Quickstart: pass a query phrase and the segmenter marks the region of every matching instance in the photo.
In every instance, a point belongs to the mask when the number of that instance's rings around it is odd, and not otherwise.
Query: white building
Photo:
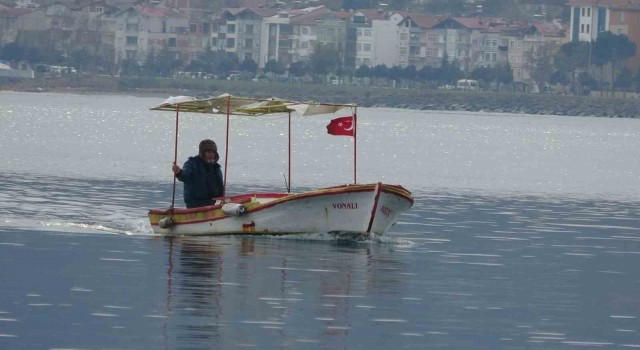
[[[286,64],[290,63],[291,38],[292,28],[290,15],[287,11],[283,11],[275,15],[264,18],[261,27],[261,35],[258,65],[260,68],[264,68],[267,62],[271,60],[280,61]]]
[[[235,53],[238,57],[240,61],[250,59],[258,62],[260,57],[261,36],[262,24],[264,17],[273,15],[275,12],[269,9],[255,8],[225,8],[220,15],[214,16],[212,30],[209,44],[212,49]]]
[[[184,39],[188,34],[188,20],[185,15],[174,9],[161,6],[141,6],[131,7],[115,15],[116,23],[115,41],[114,45],[115,53],[115,62],[118,63],[125,59],[136,59],[141,65],[145,60],[150,52],[157,53],[165,49],[176,53],[176,59],[179,55],[180,47],[188,44],[188,38]]]
[[[406,16],[400,12],[391,12],[381,19],[373,19],[371,25],[373,40],[373,58],[370,66],[385,65],[388,67],[399,65],[399,59],[398,55],[399,49],[398,45],[399,35],[399,24]]]

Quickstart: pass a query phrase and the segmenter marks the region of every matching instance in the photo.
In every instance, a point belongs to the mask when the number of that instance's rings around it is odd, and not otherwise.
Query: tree
[[[403,76],[404,69],[399,66],[395,65],[396,66],[393,66],[389,69],[387,71],[386,77],[391,80],[395,82],[398,82]]]
[[[412,87],[415,86],[415,83],[418,79],[418,73],[417,69],[414,65],[410,65],[403,69],[402,73],[402,77],[407,80],[411,82]]]
[[[508,9],[513,8],[515,4],[513,0],[485,0],[482,4],[482,10],[485,15],[503,15],[508,12]]]
[[[141,68],[141,73],[142,75],[151,77],[155,76],[156,61],[155,52],[152,50],[150,50],[147,55],[145,62]]]
[[[377,6],[378,2],[377,0],[343,0],[342,3],[342,8],[346,10],[355,9],[365,9],[372,8],[376,6]]]
[[[571,85],[572,91],[579,91],[580,89],[577,79],[577,72],[587,70],[589,63],[590,47],[591,43],[582,41],[574,41],[562,45],[557,53],[554,57],[554,63],[559,72],[567,72]],[[561,75],[560,73],[555,75],[557,80]]]
[[[252,59],[250,58],[244,60],[239,64],[239,68],[241,71],[253,73],[251,74],[255,75],[256,73],[258,68],[258,64]]]
[[[69,62],[72,67],[82,70],[86,70],[91,63],[92,57],[91,53],[85,48],[81,47],[75,49],[70,53]]]
[[[482,81],[488,84],[489,84],[496,80],[497,78],[496,70],[494,68],[486,67],[478,67],[471,72],[471,77],[476,80]]]
[[[286,72],[286,68],[284,64],[282,62],[272,59],[265,63],[264,71],[265,73],[272,72],[275,79],[275,75],[280,75],[285,73]]]
[[[318,75],[325,76],[330,73],[335,72],[337,68],[340,64],[340,56],[337,50],[330,46],[319,43],[315,46],[313,54],[311,56],[310,63],[312,72]]]
[[[177,57],[177,53],[168,50],[168,48],[164,48],[156,57],[156,68],[155,72],[156,76],[167,77],[173,76],[174,72],[183,64]]]
[[[460,79],[463,75],[458,62],[457,61],[449,62],[447,53],[445,53],[441,62],[441,66],[438,70],[437,76],[439,81],[449,83],[453,83]]]
[[[123,60],[120,67],[120,71],[121,75],[130,76],[138,76],[140,73],[140,67],[135,59],[127,59]]]
[[[426,7],[426,11],[430,13],[444,13],[452,15],[457,16],[464,14],[467,2],[468,1],[462,0],[433,0],[428,3]]]
[[[385,79],[388,75],[388,71],[389,69],[386,65],[382,64],[374,66],[371,70],[371,76],[377,80]]]
[[[26,51],[24,57],[28,62],[33,63],[37,63],[42,62],[44,58],[41,50],[36,47],[30,47],[26,49]]]
[[[418,78],[426,82],[435,81],[437,80],[438,70],[430,66],[423,66],[418,72]]]
[[[358,67],[355,73],[356,77],[370,77],[371,75],[371,69],[366,65],[360,65],[362,66]]]
[[[189,72],[204,72],[209,73],[212,71],[212,67],[208,63],[201,59],[195,59],[190,62],[184,69]]]
[[[533,50],[526,53],[526,57],[527,59],[524,65],[531,78],[538,87],[539,93],[543,93],[554,71],[553,58],[556,52],[556,46],[552,43],[546,43],[540,46],[539,46]]]
[[[617,77],[615,81],[615,87],[620,88],[624,90],[628,90],[633,84],[634,80],[634,76],[632,70],[627,67],[623,67]]]
[[[509,63],[504,64],[506,65],[501,65],[496,67],[496,79],[498,83],[498,92],[500,89],[500,84],[509,84],[513,83],[513,71]]]
[[[637,49],[636,44],[630,41],[626,35],[622,34],[617,35],[610,32],[603,32],[599,34],[597,39],[593,45],[593,54],[595,63],[602,68],[606,63],[611,63],[611,75],[612,89],[615,84],[615,75],[626,60],[634,56]]]
[[[11,42],[13,43],[8,43],[3,46],[2,51],[2,55],[6,60],[11,61],[17,62],[22,60],[24,56],[24,48],[16,42]]]
[[[373,8],[377,7],[380,1],[376,0],[342,0],[342,5],[340,8],[345,10],[356,9],[366,9]],[[392,9],[401,10],[407,10],[408,6],[411,4],[411,0],[395,0],[387,2]]]
[[[307,74],[308,68],[308,64],[304,61],[298,61],[291,64],[290,63],[289,70],[289,74],[294,77],[302,77]]]

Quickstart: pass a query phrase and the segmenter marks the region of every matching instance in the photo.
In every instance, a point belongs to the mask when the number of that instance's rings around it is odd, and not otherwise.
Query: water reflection
[[[379,305],[379,298],[388,299],[391,304],[400,300],[406,286],[401,273],[406,267],[392,257],[392,252],[369,243],[360,244],[331,241],[320,242],[295,239],[220,237],[182,237],[164,240],[168,253],[167,300],[170,328],[176,333],[167,338],[197,347],[218,344],[233,346],[259,345],[266,339],[281,344],[292,342],[304,343],[309,342],[332,348],[348,343],[351,328],[362,326],[375,318],[370,311],[380,308],[387,316],[376,318],[382,320],[403,318],[385,306]]]

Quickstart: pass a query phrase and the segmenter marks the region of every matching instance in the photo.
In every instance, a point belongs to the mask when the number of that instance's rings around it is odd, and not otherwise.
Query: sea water
[[[2,92],[0,98],[0,349],[233,349],[246,347],[264,349],[425,349],[511,349],[640,348],[640,120],[383,109],[358,109],[357,181],[401,184],[415,194],[415,204],[385,236],[365,241],[344,241],[321,233],[286,237],[210,237],[169,239],[152,236],[146,217],[147,208],[167,208],[171,203],[175,114],[147,110],[163,101],[163,97],[148,97]],[[229,193],[286,191],[283,174],[288,174],[287,117],[231,117],[228,145],[225,141],[225,117],[182,113],[178,141],[178,163],[195,154],[200,139],[214,138],[227,165]],[[328,120],[351,112],[346,110],[334,116],[292,118],[292,188],[296,191],[353,182],[353,138],[326,135]],[[176,201],[181,204],[180,185]]]

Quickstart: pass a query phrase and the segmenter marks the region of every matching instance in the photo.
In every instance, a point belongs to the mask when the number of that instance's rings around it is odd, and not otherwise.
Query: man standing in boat
[[[218,163],[219,157],[216,143],[208,138],[200,142],[199,147],[199,154],[188,159],[181,169],[177,164],[173,164],[172,169],[177,179],[184,183],[184,200],[187,208],[193,208],[214,205],[216,200],[212,199],[223,195],[223,179],[220,165]]]

